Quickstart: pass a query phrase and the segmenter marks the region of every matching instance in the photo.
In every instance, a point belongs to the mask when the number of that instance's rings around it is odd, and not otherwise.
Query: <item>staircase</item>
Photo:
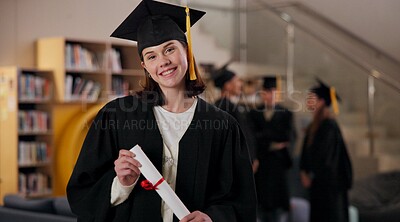
[[[341,112],[337,118],[346,142],[353,164],[355,179],[365,177],[372,174],[394,170],[400,170],[400,128],[395,120],[398,108],[389,106],[390,102],[394,107],[400,100],[400,94],[391,88],[386,92],[387,84],[393,82],[392,86],[396,87],[396,81],[392,81],[389,77],[382,78],[376,82],[376,86],[375,121],[380,124],[374,124],[375,143],[373,152],[370,148],[368,135],[367,110],[367,91],[368,75],[374,67],[389,73],[399,73],[399,64],[390,62],[379,50],[369,48],[361,42],[354,42],[354,36],[346,36],[346,32],[342,30],[335,34],[336,27],[328,27],[330,34],[322,36],[319,31],[316,37],[305,33],[314,31],[309,26],[298,24],[309,16],[305,14],[310,9],[304,10],[304,6],[299,8],[295,5],[288,9],[278,8],[298,16],[293,17],[297,25],[295,42],[294,87],[297,93],[295,102],[304,106],[306,92],[315,82],[315,76],[319,77],[336,87],[343,100],[340,106]],[[262,65],[286,67],[283,64],[286,59],[286,44],[282,39],[287,38],[282,31],[286,28],[273,16],[264,14],[255,20],[274,21],[263,31],[267,33],[262,40],[253,41],[252,37],[256,37],[262,35],[262,29],[257,29],[257,35],[248,34],[248,45],[257,44],[257,48],[265,54],[256,55]],[[230,50],[224,49],[216,39],[224,39],[223,35],[212,36],[214,32],[209,34],[198,26],[192,29],[193,42],[195,55],[198,63],[211,63],[219,67],[231,58]],[[302,136],[301,127],[305,125],[309,114],[302,109],[295,112],[297,125],[299,129],[299,136],[298,147],[301,146]],[[264,72],[255,71],[254,75],[261,74],[282,74],[286,71],[270,71],[266,67]],[[326,31],[328,25],[322,19],[323,27],[313,25]],[[273,52],[276,58],[268,57],[267,52]],[[316,23],[318,19],[310,20],[306,19],[305,23],[309,22]],[[249,74],[247,70],[238,74]],[[274,35],[270,33],[280,33],[280,35]],[[338,48],[345,52],[334,50]],[[365,67],[365,62],[371,63]],[[357,47],[364,49],[359,51]],[[249,50],[248,55],[253,54]],[[351,50],[353,54],[348,54]]]
[[[375,138],[374,143],[374,149],[372,151],[369,143],[367,119],[365,113],[353,112],[351,113],[344,113],[339,116],[338,120],[341,125],[342,131],[344,137],[352,160],[355,179],[362,178],[376,173],[392,171],[393,170],[400,170],[400,139],[387,136],[387,129],[382,125],[374,126],[374,134]]]

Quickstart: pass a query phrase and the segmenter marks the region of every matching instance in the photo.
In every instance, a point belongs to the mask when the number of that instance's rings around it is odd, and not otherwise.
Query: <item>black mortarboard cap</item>
[[[270,90],[274,88],[276,89],[275,100],[276,101],[278,102],[281,101],[282,93],[282,83],[281,76],[277,75],[278,76],[267,76],[263,78],[263,89],[266,90]]]
[[[214,85],[217,87],[222,89],[225,83],[231,80],[236,74],[230,70],[227,69],[227,66],[231,63],[229,62],[215,72],[213,75]]]
[[[185,34],[187,28],[186,25],[186,16],[185,7],[149,0],[142,0],[136,8],[131,13],[117,28],[110,36],[113,37],[130,40],[137,41],[139,54],[141,54],[143,49],[151,46],[155,46],[170,40],[178,40],[187,42]],[[190,9],[190,24],[192,25],[198,21],[206,12]]]
[[[264,77],[263,80],[263,88],[266,89],[276,88],[277,86],[277,78],[275,77]]]
[[[313,87],[309,90],[314,93],[320,98],[324,100],[327,106],[330,106],[332,102],[333,99],[339,101],[341,101],[340,97],[338,95],[335,90],[334,92],[331,91],[335,89],[334,88],[328,85],[321,80],[317,78],[316,80],[318,83],[318,85],[314,87]],[[337,98],[332,98],[332,93],[334,93],[334,96]]]

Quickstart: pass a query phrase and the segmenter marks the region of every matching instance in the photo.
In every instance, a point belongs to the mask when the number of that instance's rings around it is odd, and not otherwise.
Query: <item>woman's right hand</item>
[[[129,151],[129,150],[122,149],[119,151],[119,155],[118,159],[116,159],[114,163],[115,167],[114,168],[118,178],[120,182],[123,186],[129,186],[133,184],[136,181],[140,174],[140,170],[141,164],[135,158],[135,154]]]

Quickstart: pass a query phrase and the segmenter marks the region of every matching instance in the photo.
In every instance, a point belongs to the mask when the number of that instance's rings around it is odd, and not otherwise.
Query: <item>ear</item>
[[[146,66],[144,62],[142,60],[141,65],[144,69],[146,69]]]

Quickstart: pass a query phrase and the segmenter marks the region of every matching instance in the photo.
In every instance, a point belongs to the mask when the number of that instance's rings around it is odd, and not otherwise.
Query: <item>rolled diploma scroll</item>
[[[174,213],[180,221],[184,217],[190,213],[189,211],[176,194],[165,180],[160,184],[158,185],[156,191],[168,206]],[[154,185],[162,178],[162,176],[155,167],[143,151],[139,145],[135,145],[130,151],[134,153],[136,156],[135,158],[141,163],[142,167],[139,169],[146,179]]]

